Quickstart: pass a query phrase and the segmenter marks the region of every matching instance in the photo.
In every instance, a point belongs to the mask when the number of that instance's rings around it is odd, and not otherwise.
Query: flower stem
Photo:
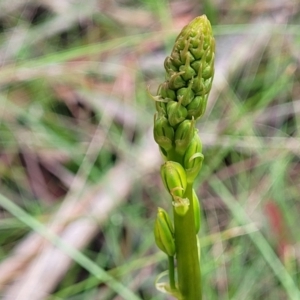
[[[170,288],[173,290],[177,289],[176,288],[175,281],[174,264],[174,257],[172,256],[168,256],[169,270],[169,278]]]
[[[194,217],[192,195],[193,197],[193,189],[191,184],[188,185],[184,196],[190,200],[190,205],[187,213],[183,216],[178,215],[174,210],[175,239],[178,277],[178,287],[182,296],[182,300],[201,300],[202,298],[200,264],[198,254],[195,224]]]

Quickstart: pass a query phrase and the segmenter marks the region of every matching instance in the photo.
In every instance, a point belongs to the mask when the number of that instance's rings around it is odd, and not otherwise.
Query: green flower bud
[[[170,69],[174,70],[175,68],[175,70],[179,68],[183,63],[182,63],[179,51],[174,47],[171,54],[169,62],[170,63],[174,66],[170,67]]]
[[[201,223],[200,205],[197,195],[194,189],[193,191],[193,207],[195,223],[196,235],[199,232]]]
[[[214,68],[210,65],[209,65],[203,70],[202,75],[202,77],[205,79],[209,79],[213,77],[214,73]]]
[[[194,120],[184,120],[178,127],[176,130],[175,135],[175,148],[176,152],[182,155],[185,153],[193,137],[195,129],[194,128]]]
[[[187,109],[183,106],[181,105],[181,101],[178,102],[174,101],[170,101],[169,103],[168,101],[167,108],[168,120],[171,126],[173,126],[173,127],[185,120],[187,116]]]
[[[176,90],[182,87],[186,86],[186,82],[182,79],[181,75],[185,73],[183,72],[170,72],[170,77],[168,83],[169,88],[175,90]]]
[[[212,65],[208,63],[207,63],[197,60],[198,61],[194,61],[191,65],[194,71],[195,70],[201,70],[201,74],[200,74],[203,79],[209,79],[213,77],[214,73],[214,69]]]
[[[179,41],[178,39],[175,41],[178,43],[177,48],[176,50],[178,51],[180,58],[181,61],[184,65],[188,60],[188,64],[190,61],[194,61],[196,59],[191,54],[189,51],[190,43],[190,39],[187,35],[187,38],[188,39]],[[175,44],[176,47],[176,42]]]
[[[164,83],[160,85],[159,90],[159,92],[158,92],[161,96],[162,98],[166,98],[172,100],[176,100],[176,94],[174,90],[169,89],[168,84],[168,82],[164,82]]]
[[[200,70],[201,66],[202,68],[202,64],[201,60],[197,60],[191,63],[191,67],[192,67],[194,71],[195,69],[195,72],[199,70]]]
[[[195,60],[195,57],[189,52],[189,48],[190,44],[189,43],[189,39],[185,40],[187,41],[183,41],[181,40],[176,46],[176,42],[171,55],[171,61],[168,62],[171,62],[174,66],[175,64],[175,68],[173,67],[171,68],[175,71],[177,66],[187,65],[187,67],[190,63],[191,62]]]
[[[156,114],[155,116],[154,123],[154,128],[153,132],[154,134],[154,138],[157,144],[167,151],[168,151],[173,148],[174,130],[170,125],[167,119],[164,115],[160,115]]]
[[[148,95],[155,103],[156,108],[157,112],[161,115],[165,115],[167,114],[166,110],[166,106],[167,102],[171,100],[170,98],[168,101],[168,98],[163,98],[159,93],[157,96],[153,96],[148,89],[147,91]]]
[[[195,39],[194,47],[190,49],[190,50],[192,54],[195,58],[196,60],[200,60],[204,55],[205,52],[204,47],[203,40],[204,42],[203,36],[202,36],[199,34],[198,36],[199,40]],[[197,42],[198,40],[198,44]]]
[[[184,72],[181,76],[186,82],[194,77],[196,74],[195,70],[191,67],[190,62],[192,60],[194,60],[194,58],[191,59],[191,55],[188,51],[189,54],[186,59],[185,64],[180,66],[179,69],[179,71]]]
[[[194,79],[192,88],[195,94],[198,95],[208,95],[211,89],[213,77],[209,77],[208,79],[205,79],[203,73],[201,72],[199,72],[197,77],[195,78]],[[211,73],[214,70],[210,70]]]
[[[188,198],[184,198],[184,194],[186,189],[187,184],[185,171],[179,163],[171,161],[167,161],[166,163],[162,165],[161,170],[161,176],[164,184],[167,189],[171,195],[173,199],[172,203],[174,207],[175,212],[180,215],[185,215],[188,210],[190,202]]]
[[[215,54],[215,40],[213,39],[211,39],[211,44],[206,54],[205,58],[207,63],[209,63],[211,66],[211,62],[214,62]]]
[[[165,210],[161,208],[158,208],[158,211],[154,227],[154,233],[155,241],[158,247],[169,256],[174,256],[175,254],[174,230],[172,223],[169,216]]]
[[[201,117],[204,113],[206,109],[207,101],[207,95],[205,96],[196,96],[192,101],[187,107],[188,117],[190,119],[194,118],[195,120]]]
[[[186,174],[184,169],[179,163],[172,161],[167,161],[161,166],[161,170],[160,170],[163,183],[166,188],[172,196],[173,198],[178,197],[183,197],[187,184],[186,178]]]
[[[156,108],[156,109],[160,115],[167,115],[166,104],[166,103],[161,101],[157,101],[155,102]]]
[[[189,86],[186,88],[182,88],[177,91],[177,97],[178,101],[181,101],[181,103],[183,106],[187,106],[193,99],[194,98],[194,94],[192,90],[192,86],[193,82],[191,79]]]
[[[201,153],[202,149],[202,144],[200,139],[196,131],[195,131],[192,139],[189,145],[188,146],[183,159],[183,166],[186,170],[186,174],[187,182],[191,184],[193,183],[200,170],[202,166],[202,162],[204,158],[203,154]]]
[[[178,68],[174,65],[173,59],[169,56],[165,59],[164,64],[164,66],[166,71],[168,74],[172,71],[178,72]]]

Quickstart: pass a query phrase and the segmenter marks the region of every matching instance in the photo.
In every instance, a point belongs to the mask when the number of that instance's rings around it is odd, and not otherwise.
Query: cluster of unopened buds
[[[215,41],[212,35],[211,26],[205,15],[196,18],[183,29],[177,38],[171,55],[165,59],[166,81],[160,85],[156,96],[152,96],[156,104],[156,113],[154,119],[154,138],[159,147],[165,162],[161,167],[161,175],[164,185],[171,196],[175,214],[185,215],[190,205],[190,201],[193,201],[196,233],[200,230],[200,210],[198,198],[194,190],[192,199],[185,198],[186,185],[192,185],[202,166],[203,157],[202,150],[202,144],[195,126],[195,121],[204,114],[209,93],[211,88],[214,72]],[[173,225],[166,211],[159,207],[154,230],[157,246],[169,256],[175,255],[174,232]]]

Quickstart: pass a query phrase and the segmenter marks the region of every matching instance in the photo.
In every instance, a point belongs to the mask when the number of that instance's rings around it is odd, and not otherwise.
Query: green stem
[[[182,166],[182,156],[181,156],[175,151],[176,150],[172,148],[171,150],[167,152],[167,156],[169,161],[174,161],[180,163]]]
[[[196,235],[192,198],[193,192],[192,185],[188,185],[184,196],[190,200],[190,205],[187,213],[183,216],[178,215],[174,210],[175,239],[178,277],[178,287],[182,296],[182,300],[202,300],[201,277],[198,253]]]
[[[171,289],[174,290],[176,289],[175,281],[174,266],[174,257],[172,256],[168,256],[169,268],[169,281]]]

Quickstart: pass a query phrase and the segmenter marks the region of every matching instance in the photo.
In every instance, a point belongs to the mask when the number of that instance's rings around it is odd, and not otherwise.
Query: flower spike
[[[185,26],[177,37],[171,53],[165,60],[164,67],[166,72],[165,81],[159,87],[156,96],[152,97],[155,101],[157,111],[154,123],[154,137],[165,161],[160,170],[162,180],[172,199],[174,226],[173,230],[166,212],[159,209],[155,224],[154,234],[157,245],[163,251],[169,255],[169,284],[163,282],[163,290],[177,298],[187,300],[202,299],[200,270],[199,265],[200,255],[198,255],[200,250],[197,237],[200,227],[200,204],[193,188],[194,181],[201,169],[204,157],[202,153],[202,146],[195,123],[198,118],[202,117],[205,112],[209,93],[211,89],[214,73],[215,43],[210,23],[205,15],[193,19],[187,26]],[[176,259],[176,270],[174,263]]]

